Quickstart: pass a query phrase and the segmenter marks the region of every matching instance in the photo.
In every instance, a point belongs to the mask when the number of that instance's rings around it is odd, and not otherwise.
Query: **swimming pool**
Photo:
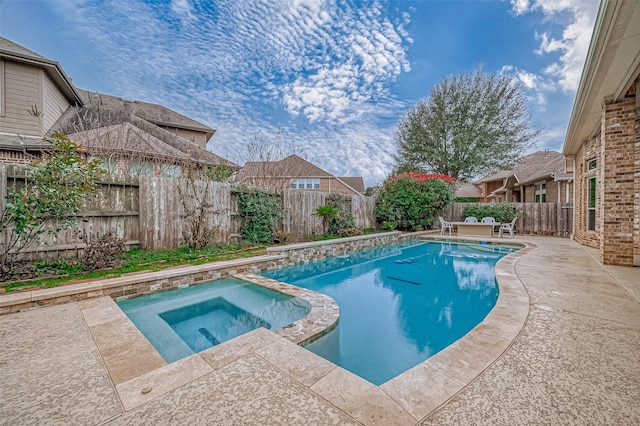
[[[340,308],[340,318],[337,328],[306,346],[306,348],[375,384],[379,385],[420,363],[460,338],[482,321],[495,304],[499,292],[495,278],[494,267],[498,260],[517,248],[497,245],[444,242],[409,242],[362,251],[346,256],[322,260],[264,273],[267,277],[326,294],[335,299]]]
[[[210,283],[118,301],[117,304],[169,364],[260,327],[276,330],[304,317],[310,312],[311,306],[307,301],[279,293],[258,285],[253,284],[234,278],[224,278]]]

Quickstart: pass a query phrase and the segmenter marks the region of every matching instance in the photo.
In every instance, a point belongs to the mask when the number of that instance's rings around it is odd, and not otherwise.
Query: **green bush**
[[[276,222],[283,217],[283,212],[281,199],[277,196],[262,190],[254,189],[236,192],[238,208],[237,216],[241,218],[241,235],[243,239],[257,243],[272,243],[274,238]]]
[[[339,194],[332,194],[327,197],[327,206],[331,207],[335,209],[335,213],[328,218],[328,226],[327,233],[330,235],[334,235],[344,237],[359,235],[362,233],[356,226],[355,219],[350,212],[351,208],[349,203],[350,199],[343,197]]]
[[[479,204],[474,204],[464,207],[462,215],[463,219],[470,216],[474,216],[480,220],[484,217],[494,217],[497,222],[511,222],[515,218],[517,213],[515,206],[511,203],[505,202],[503,203]]]
[[[444,175],[424,174],[412,172],[399,174],[388,179],[383,183],[376,201],[375,210],[376,220],[380,223],[397,222],[400,229],[415,229],[420,226],[427,230],[435,220],[438,214],[453,202],[455,190],[453,184],[454,179]]]

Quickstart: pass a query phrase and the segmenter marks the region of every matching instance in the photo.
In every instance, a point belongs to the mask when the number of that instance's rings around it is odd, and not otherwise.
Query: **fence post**
[[[7,199],[7,172],[5,163],[0,163],[0,215],[4,215]],[[6,247],[7,241],[7,229],[0,229],[0,245],[3,245],[2,251],[4,251],[4,247]]]

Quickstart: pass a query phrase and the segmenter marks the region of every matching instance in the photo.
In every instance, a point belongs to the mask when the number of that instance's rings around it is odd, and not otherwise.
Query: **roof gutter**
[[[21,54],[0,49],[0,57],[5,57],[24,63],[44,68],[56,81],[61,87],[60,87],[66,95],[74,100],[76,104],[80,105],[84,104],[78,93],[71,83],[71,79],[66,74],[58,62],[44,59],[41,60],[26,56]]]

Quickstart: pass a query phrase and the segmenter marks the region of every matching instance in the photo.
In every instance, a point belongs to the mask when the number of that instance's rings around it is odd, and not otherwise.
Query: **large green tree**
[[[484,73],[482,67],[478,67],[474,71],[444,78],[440,83],[433,87],[428,98],[422,99],[407,111],[398,123],[395,138],[398,148],[395,167],[396,172],[418,170],[446,175],[459,179],[467,179],[508,167],[528,149],[533,146],[540,131],[533,129],[526,107],[528,97],[515,76],[498,72],[491,74]]]

